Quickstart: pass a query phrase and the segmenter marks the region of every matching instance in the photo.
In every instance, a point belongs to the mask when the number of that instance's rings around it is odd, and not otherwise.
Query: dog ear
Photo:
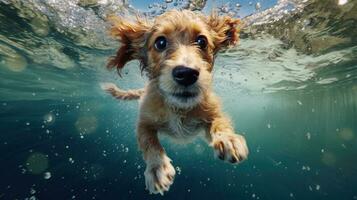
[[[215,12],[208,17],[208,22],[207,22],[213,31],[213,35],[215,47],[215,52],[223,48],[226,48],[235,45],[239,40],[239,34],[241,21],[239,19],[235,19],[229,16],[220,16]]]
[[[110,31],[110,33],[114,38],[118,39],[121,45],[117,51],[116,55],[110,58],[106,68],[110,69],[115,68],[118,70],[119,76],[121,70],[125,65],[129,61],[136,59],[143,61],[144,57],[142,49],[145,43],[145,35],[148,33],[149,29],[148,21],[137,16],[135,20],[130,20],[123,17],[115,16],[109,16],[108,19],[112,24]]]

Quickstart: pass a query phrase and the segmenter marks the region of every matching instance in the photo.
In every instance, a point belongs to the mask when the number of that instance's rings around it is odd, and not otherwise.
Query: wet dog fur
[[[146,188],[150,193],[161,194],[168,190],[174,179],[175,171],[168,156],[160,143],[158,135],[163,134],[185,140],[196,136],[202,131],[207,142],[214,150],[216,157],[231,163],[238,163],[247,158],[248,150],[244,137],[235,133],[234,129],[230,120],[222,111],[220,101],[213,91],[211,86],[214,61],[219,50],[235,45],[238,41],[240,20],[225,16],[219,16],[215,13],[208,16],[188,10],[179,11],[173,10],[163,14],[150,21],[145,18],[139,17],[135,19],[129,19],[124,17],[112,16],[108,19],[112,22],[111,34],[120,41],[121,45],[115,56],[111,58],[108,64],[109,69],[116,68],[119,72],[129,60],[140,60],[141,68],[148,76],[149,82],[144,89],[125,91],[110,83],[103,84],[102,88],[118,99],[140,99],[140,112],[136,131],[139,148],[142,152],[146,164],[145,177]],[[193,70],[200,75],[195,76],[196,81],[190,85],[180,85],[173,76],[173,72],[178,66],[182,66],[186,69]]]

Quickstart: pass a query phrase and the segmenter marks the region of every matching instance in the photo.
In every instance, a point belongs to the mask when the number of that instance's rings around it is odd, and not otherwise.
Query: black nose
[[[193,84],[197,81],[199,75],[199,71],[196,70],[188,67],[180,66],[178,66],[174,68],[172,72],[172,75],[175,81],[179,84],[185,86],[189,86]]]

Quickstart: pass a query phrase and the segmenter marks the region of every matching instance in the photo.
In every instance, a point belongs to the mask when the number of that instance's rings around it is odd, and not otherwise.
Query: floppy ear
[[[112,24],[112,26],[110,30],[110,34],[114,37],[118,39],[121,45],[116,54],[116,55],[110,58],[107,67],[108,69],[117,68],[119,74],[120,76],[120,71],[125,65],[125,64],[131,60],[138,59],[143,63],[144,55],[142,49],[144,46],[146,38],[145,36],[149,29],[148,23],[145,19],[141,19],[137,16],[135,20],[130,20],[123,17],[115,16],[109,16],[108,19]]]
[[[242,22],[238,19],[235,19],[231,17],[227,16],[220,16],[219,17],[217,13],[212,13],[208,18],[207,22],[208,24],[211,28],[213,32],[213,35],[215,47],[215,52],[223,48],[226,48],[235,45],[239,40],[239,30],[240,32],[239,26]]]

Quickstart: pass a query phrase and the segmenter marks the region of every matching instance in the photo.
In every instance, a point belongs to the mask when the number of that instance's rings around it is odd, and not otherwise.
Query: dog
[[[111,35],[119,40],[121,45],[115,56],[111,57],[107,65],[109,69],[117,68],[119,74],[127,62],[135,59],[140,61],[141,70],[148,76],[149,81],[145,89],[124,91],[111,83],[102,83],[102,88],[118,99],[140,99],[140,109],[136,132],[139,149],[142,151],[144,160],[146,164],[146,169],[144,173],[146,188],[150,193],[161,194],[168,191],[173,182],[175,174],[175,169],[171,163],[171,159],[167,155],[159,140],[159,134],[164,134],[176,139],[180,139],[185,141],[202,133],[206,141],[214,150],[216,156],[225,161],[233,163],[238,163],[246,159],[248,155],[248,150],[245,138],[240,135],[236,134],[229,118],[222,112],[220,101],[213,91],[211,86],[214,61],[216,56],[219,51],[235,45],[239,39],[239,30],[240,20],[225,16],[220,16],[214,12],[208,16],[193,11],[183,10],[172,10],[158,16],[152,21],[138,16],[134,19],[117,16],[110,16],[109,19],[112,24],[110,31]]]

